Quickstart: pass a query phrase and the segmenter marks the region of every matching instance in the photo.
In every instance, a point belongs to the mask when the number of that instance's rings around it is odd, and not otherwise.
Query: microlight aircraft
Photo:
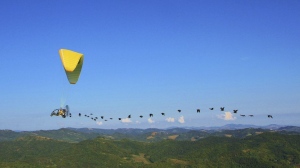
[[[83,64],[84,56],[83,54],[71,50],[65,49],[60,49],[59,52],[60,58],[66,74],[69,82],[71,84],[76,84],[79,78]],[[65,108],[60,107],[59,109],[55,109],[51,114],[51,116],[61,116],[64,118],[68,116],[72,117],[71,116],[71,113],[69,113],[69,108],[67,104]]]

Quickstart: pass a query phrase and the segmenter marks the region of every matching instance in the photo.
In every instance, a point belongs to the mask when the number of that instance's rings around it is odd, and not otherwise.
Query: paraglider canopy
[[[83,54],[69,50],[65,49],[60,49],[59,52],[61,60],[70,84],[76,84],[80,75],[80,74],[82,67],[84,58]]]

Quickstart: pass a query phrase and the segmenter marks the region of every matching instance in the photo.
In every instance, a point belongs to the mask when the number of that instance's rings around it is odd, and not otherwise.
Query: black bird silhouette
[[[253,117],[253,115],[248,115],[251,117]]]
[[[91,117],[92,120],[95,118]]]
[[[88,115],[87,117],[89,117]]]
[[[112,120],[114,118],[109,118]]]
[[[121,120],[121,118],[117,118],[120,120]]]
[[[237,113],[239,111],[237,110],[233,110],[234,113]]]
[[[164,116],[165,116],[165,113],[160,113]]]
[[[273,118],[272,115],[268,115],[268,118]]]
[[[153,117],[153,114],[150,113],[149,116],[152,117]]]
[[[179,108],[178,112],[180,113],[181,111]]]
[[[81,116],[81,113],[79,113],[79,116]]]
[[[98,117],[95,117],[95,119],[98,119]]]
[[[131,118],[131,115],[129,115],[128,118]]]
[[[215,108],[210,108],[208,109],[213,110]]]
[[[96,119],[93,120],[96,121]]]
[[[200,109],[197,109],[197,113],[200,113]]]
[[[87,117],[87,115],[83,115],[86,117]]]
[[[92,113],[89,115],[94,115]]]
[[[223,111],[224,111],[224,107],[220,107],[220,110]]]
[[[103,120],[106,121],[108,120]]]
[[[143,118],[143,116],[141,115],[138,117]]]
[[[105,118],[103,117],[105,116],[101,116],[101,119]]]
[[[245,117],[245,115],[241,115],[239,116]]]

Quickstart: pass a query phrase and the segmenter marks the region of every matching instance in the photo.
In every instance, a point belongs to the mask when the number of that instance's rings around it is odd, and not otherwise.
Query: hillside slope
[[[241,139],[230,137],[217,137],[213,136],[196,141],[183,141],[165,140],[157,142],[142,142],[125,139],[121,140],[113,140],[101,137],[76,143],[71,143],[52,139],[40,136],[27,136],[19,138],[13,141],[6,141],[0,142],[0,167],[295,167],[300,164],[300,135],[288,135],[268,132],[266,133],[246,137]]]

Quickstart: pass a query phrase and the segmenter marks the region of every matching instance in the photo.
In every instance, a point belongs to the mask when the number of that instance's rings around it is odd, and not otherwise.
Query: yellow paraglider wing
[[[61,60],[70,84],[76,84],[80,75],[80,74],[82,67],[84,58],[83,54],[69,50],[65,49],[60,49],[59,52]]]

